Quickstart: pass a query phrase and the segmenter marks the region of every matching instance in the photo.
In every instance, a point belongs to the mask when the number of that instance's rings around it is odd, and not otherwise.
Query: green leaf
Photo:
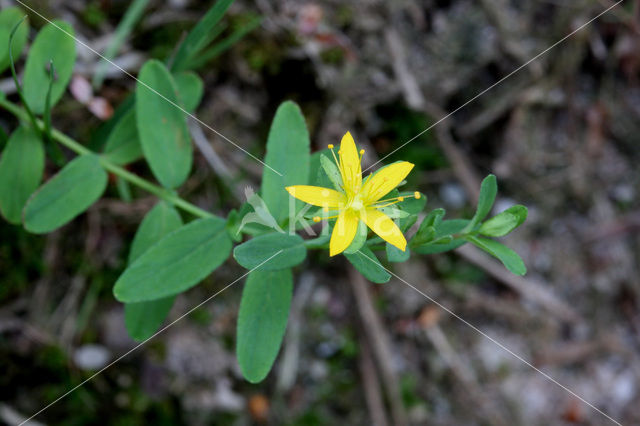
[[[524,275],[526,272],[526,267],[523,261],[517,253],[510,248],[497,241],[489,239],[471,236],[466,236],[467,240],[488,253],[500,260],[507,269],[514,274],[519,275]]]
[[[332,183],[327,176],[321,164],[321,157],[329,155],[329,149],[325,149],[323,150],[317,151],[310,155],[310,159],[309,176],[308,183],[309,185],[325,187],[331,187]]]
[[[187,111],[192,112],[197,108],[201,101],[204,91],[204,84],[201,78],[196,74],[192,72],[181,72],[174,75],[175,83],[177,87],[179,97],[183,106]]]
[[[151,210],[147,214],[139,226],[131,246],[128,263],[132,264],[135,260],[166,235],[182,226],[182,219],[174,207],[162,200]],[[130,336],[138,341],[145,340],[154,334],[162,324],[174,302],[176,296],[170,296],[162,299],[125,304],[125,325]]]
[[[30,108],[37,114],[42,114],[45,109],[45,99],[49,82],[49,65],[52,61],[56,71],[54,83],[51,90],[51,108],[55,105],[61,98],[71,78],[76,57],[76,47],[73,28],[67,22],[56,20],[42,28],[35,39],[29,51],[25,66],[23,88],[26,101]]]
[[[129,164],[143,157],[142,149],[138,135],[136,120],[135,110],[132,109],[127,112],[116,124],[108,137],[105,145],[104,152],[107,159],[112,162],[118,165],[122,165]]]
[[[434,223],[435,233],[431,241],[422,245],[419,245],[413,248],[414,252],[422,254],[431,254],[440,253],[452,250],[466,244],[465,240],[461,238],[453,238],[452,236],[461,232],[467,227],[470,222],[469,220],[461,219],[457,219],[440,221],[434,218]]]
[[[27,230],[34,233],[46,233],[54,230],[64,225],[86,210],[90,206],[103,194],[107,184],[107,174],[101,165],[98,156],[91,154],[87,154],[78,157],[69,163],[58,173],[37,190],[28,201],[23,210],[24,225]]]
[[[230,35],[221,40],[195,57],[187,63],[186,67],[192,69],[200,68],[208,63],[211,60],[219,55],[231,47],[248,33],[252,31],[259,26],[262,21],[261,17],[253,19],[246,24],[237,29]],[[211,39],[216,38],[212,36]]]
[[[196,57],[212,40],[211,34],[216,31],[216,25],[220,20],[228,8],[233,2],[233,0],[217,0],[205,15],[191,31],[180,45],[173,61],[172,71],[179,71],[187,69],[190,61]]]
[[[468,230],[472,229],[486,217],[490,211],[494,203],[497,192],[497,183],[495,175],[490,174],[482,181],[477,208],[475,213],[468,226]]]
[[[120,21],[116,29],[110,38],[110,42],[101,58],[92,80],[92,84],[94,88],[99,88],[103,81],[106,72],[109,68],[110,63],[122,46],[127,38],[133,31],[136,24],[141,18],[149,0],[134,0],[130,2],[126,12]]]
[[[276,270],[293,267],[304,261],[307,251],[302,238],[296,234],[292,235],[276,232],[255,237],[236,247],[233,253],[234,257],[239,264],[247,269],[256,269],[267,271]]]
[[[436,227],[440,224],[445,214],[445,209],[439,208],[432,211],[424,218],[419,227],[411,242],[414,245],[420,245],[427,242],[431,241],[435,236],[435,231]]]
[[[390,280],[391,276],[385,269],[368,246],[363,246],[358,252],[351,254],[345,254],[345,256],[349,261],[364,277],[373,282],[379,284],[388,282]]]
[[[179,102],[176,86],[170,73],[162,63],[156,60],[148,60],[142,68],[139,74],[139,80],[136,87],[136,99],[135,106],[137,127],[143,153],[154,175],[162,185],[168,188],[175,188],[181,185],[189,175],[192,164],[193,149],[188,132],[185,115],[178,106]]]
[[[9,55],[9,41],[11,30],[24,18],[25,13],[18,8],[14,7],[9,7],[0,11],[0,72],[3,72],[9,65],[10,58]],[[14,36],[12,44],[12,51],[15,62],[19,58],[28,36],[29,28],[28,21],[19,27]]]
[[[29,127],[21,126],[11,135],[0,159],[0,211],[7,221],[13,224],[22,224],[22,210],[29,197],[38,187],[43,175],[45,158],[43,144],[38,135]]]
[[[231,242],[225,228],[226,221],[216,217],[196,220],[167,235],[143,254],[126,269],[116,282],[113,291],[117,300],[128,303],[153,300],[175,295],[192,287],[202,280],[226,260],[231,250]]]
[[[334,160],[329,159],[326,155],[320,155],[320,163],[322,168],[324,172],[327,176],[336,190],[342,191],[342,178],[339,170]]]
[[[180,215],[176,209],[171,205],[163,201],[161,201],[152,209],[145,216],[137,230],[131,245],[128,259],[128,263],[131,264],[156,243],[161,240],[164,236],[181,227],[183,223]]]
[[[286,186],[307,184],[309,178],[310,148],[309,136],[304,118],[300,109],[294,102],[286,101],[280,105],[276,113],[269,132],[265,162],[270,167],[264,167],[263,174],[261,195],[277,222],[281,223],[288,215],[289,209],[289,195],[285,189]],[[296,212],[302,206],[302,202],[296,201]]]
[[[293,278],[290,268],[276,271],[252,271],[249,275],[243,291],[238,317],[236,354],[243,375],[249,382],[257,383],[263,380],[269,372],[276,358],[284,336],[288,319],[293,290]]]
[[[493,217],[482,224],[478,232],[483,235],[493,237],[500,237],[506,235],[524,222],[527,216],[527,208],[521,205],[515,205]]]
[[[131,189],[128,181],[117,175],[115,179],[116,181],[116,187],[119,196],[121,200],[127,203],[131,203],[132,199]]]
[[[358,221],[358,226],[356,234],[353,240],[347,249],[344,250],[344,253],[347,254],[355,253],[361,249],[361,248],[366,242],[368,234],[368,228],[366,224],[363,220]]]
[[[175,295],[161,299],[143,302],[125,304],[125,326],[130,337],[137,341],[142,341],[152,336],[161,326],[171,309],[175,300]]]
[[[386,242],[386,252],[388,261],[398,263],[407,261],[410,257],[410,251],[409,247],[406,247],[405,252],[396,247]]]

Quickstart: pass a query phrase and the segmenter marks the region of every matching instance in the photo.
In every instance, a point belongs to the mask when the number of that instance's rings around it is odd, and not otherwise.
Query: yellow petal
[[[334,226],[330,242],[330,256],[334,256],[342,252],[349,247],[355,236],[357,231],[359,219],[354,211],[349,209],[341,211]]]
[[[383,213],[373,208],[369,208],[363,211],[360,218],[365,221],[368,227],[372,229],[376,234],[389,243],[401,250],[404,251],[407,243],[405,238],[401,231],[391,219]]]
[[[355,194],[360,188],[362,180],[361,175],[362,174],[359,154],[353,138],[349,131],[342,137],[339,153],[340,169],[342,177],[344,188],[347,194]]]
[[[394,163],[384,167],[371,176],[366,179],[361,192],[362,192],[365,204],[367,205],[377,201],[401,183],[410,172],[415,165],[404,161]]]
[[[288,186],[286,189],[290,195],[302,201],[316,206],[333,208],[344,207],[346,200],[345,195],[335,190],[321,187],[302,185]]]

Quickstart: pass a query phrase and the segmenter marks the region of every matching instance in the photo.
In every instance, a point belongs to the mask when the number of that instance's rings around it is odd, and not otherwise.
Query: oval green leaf
[[[225,227],[226,221],[216,217],[197,219],[167,235],[143,254],[126,269],[116,282],[113,291],[117,300],[127,303],[138,302],[153,300],[175,295],[192,287],[202,280],[226,260],[231,250],[231,242]]]
[[[43,174],[45,157],[43,143],[35,132],[28,127],[20,126],[10,137],[0,159],[0,211],[7,221],[14,224],[22,224],[22,210],[28,199],[40,184]]]
[[[373,282],[380,284],[388,282],[390,280],[391,276],[381,264],[375,255],[368,246],[363,246],[358,252],[351,254],[345,254],[345,256],[349,261],[364,277]]]
[[[78,157],[69,163],[57,174],[37,190],[28,201],[24,208],[23,215],[24,225],[27,230],[34,233],[46,233],[54,230],[64,225],[86,210],[90,206],[103,194],[107,184],[107,174],[100,164],[100,159],[95,155],[87,154]]]
[[[178,107],[180,103],[175,82],[164,64],[156,60],[150,60],[145,63],[139,74],[139,80],[136,87],[136,118],[138,134],[144,155],[154,175],[162,185],[168,188],[176,188],[185,181],[191,171],[193,150],[187,127],[185,113]]]
[[[129,255],[129,264],[133,263],[136,259],[166,235],[182,226],[182,220],[176,209],[168,203],[161,201],[145,216],[138,229],[132,243]],[[125,326],[130,336],[137,341],[141,341],[150,337],[159,329],[174,303],[175,295],[161,299],[142,302],[125,304]]]
[[[0,11],[0,72],[4,71],[10,64],[9,47],[9,41],[11,32],[15,26],[19,22],[24,18],[26,14],[18,8],[14,7],[9,7]],[[14,60],[17,61],[27,40],[29,29],[29,25],[26,19],[15,32],[12,44],[12,52]]]
[[[71,78],[76,57],[76,48],[73,27],[64,21],[55,20],[41,29],[34,41],[29,51],[25,66],[23,89],[26,102],[36,114],[42,114],[45,109],[46,96],[49,85],[49,70],[50,62],[53,62],[55,73],[55,80],[51,88],[50,101],[51,108],[60,100]]]
[[[499,242],[494,240],[483,238],[468,236],[468,241],[500,260],[507,269],[514,274],[519,275],[524,275],[526,272],[526,267],[523,261],[515,251]]]
[[[104,149],[105,156],[112,162],[119,165],[125,165],[140,159],[143,155],[138,133],[135,114],[135,110],[132,109],[127,112],[117,123],[109,134]]]
[[[293,291],[293,278],[290,268],[276,271],[252,271],[249,275],[243,290],[238,319],[236,354],[243,375],[249,382],[257,383],[263,380],[270,370],[277,356],[285,333]]]
[[[527,214],[527,207],[520,205],[515,205],[496,215],[482,224],[478,231],[482,235],[493,237],[498,237],[505,236],[519,226],[526,220]]]
[[[234,257],[238,263],[247,269],[255,269],[268,271],[293,267],[301,263],[306,257],[307,251],[302,238],[296,234],[291,235],[275,232],[256,237],[234,248]]]
[[[181,227],[183,223],[180,215],[174,207],[166,202],[161,201],[151,210],[147,213],[138,228],[131,245],[128,259],[128,263],[131,264],[152,246],[162,239],[166,235]]]
[[[263,175],[261,195],[277,222],[281,223],[288,215],[289,209],[289,195],[285,189],[286,186],[307,184],[309,177],[310,158],[309,135],[303,115],[298,105],[291,101],[286,101],[280,105],[277,110],[269,132],[265,160],[266,165],[263,170]],[[303,204],[296,200],[296,213]]]
[[[137,341],[142,341],[152,336],[161,326],[171,309],[175,300],[175,296],[171,296],[160,299],[143,302],[125,304],[125,326],[130,337]]]
[[[182,105],[187,111],[192,112],[197,108],[201,101],[204,91],[204,84],[201,78],[193,72],[182,72],[174,75],[174,78],[180,100]]]
[[[410,257],[410,251],[409,246],[403,251],[396,247],[386,242],[386,251],[387,259],[391,262],[398,263],[407,261]]]
[[[495,175],[491,174],[482,181],[479,195],[478,204],[476,211],[468,226],[469,231],[472,229],[478,224],[488,215],[494,203],[497,192],[497,183]]]

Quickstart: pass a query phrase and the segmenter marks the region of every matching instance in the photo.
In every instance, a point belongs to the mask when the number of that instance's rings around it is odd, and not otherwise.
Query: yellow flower
[[[348,131],[342,139],[337,159],[333,150],[333,146],[329,145],[339,170],[342,183],[340,191],[326,188],[306,185],[296,185],[285,188],[293,197],[313,205],[323,207],[324,211],[337,211],[337,215],[326,218],[337,218],[330,240],[330,257],[339,254],[349,247],[355,237],[361,220],[380,237],[397,248],[404,251],[407,243],[403,234],[390,217],[378,209],[382,208],[403,200],[404,197],[381,199],[402,182],[415,165],[408,162],[396,162],[381,169],[374,174],[370,174],[364,181],[362,180],[361,159],[364,150],[358,151],[352,136]],[[413,197],[420,198],[420,193],[416,192]],[[322,220],[317,216],[314,221]]]

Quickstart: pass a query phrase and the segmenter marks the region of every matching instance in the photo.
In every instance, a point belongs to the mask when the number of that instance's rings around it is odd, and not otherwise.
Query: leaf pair
[[[234,256],[240,265],[252,270],[246,281],[241,300],[237,328],[237,340],[236,353],[244,377],[251,382],[259,382],[268,374],[278,354],[286,328],[293,288],[293,276],[290,268],[299,264],[305,259],[307,251],[301,236],[272,232],[252,239],[234,249]],[[304,118],[298,106],[292,102],[284,102],[277,110],[269,132],[261,192],[263,201],[277,224],[284,225],[290,211],[295,214],[301,206],[297,203],[290,206],[288,193],[284,190],[287,185],[307,183],[309,178],[310,157],[309,136]]]

